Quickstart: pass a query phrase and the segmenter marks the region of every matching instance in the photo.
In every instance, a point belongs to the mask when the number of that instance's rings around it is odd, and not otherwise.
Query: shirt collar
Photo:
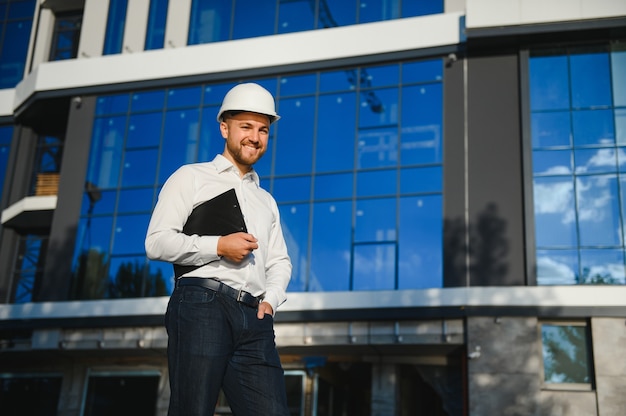
[[[217,171],[220,173],[230,170],[239,175],[238,169],[232,164],[233,163],[221,154],[217,154],[213,161]],[[258,175],[254,169],[244,175],[243,179],[249,178],[251,180],[257,185],[261,184],[260,183],[260,179]]]

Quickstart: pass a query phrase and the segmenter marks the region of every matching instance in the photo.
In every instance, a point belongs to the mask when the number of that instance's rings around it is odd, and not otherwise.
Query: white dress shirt
[[[171,175],[163,186],[150,221],[145,242],[146,253],[149,258],[189,266],[201,266],[183,277],[215,278],[238,290],[244,290],[264,299],[274,310],[286,300],[286,289],[290,279],[292,267],[281,227],[278,208],[274,199],[269,193],[260,187],[258,175],[253,170],[241,178],[237,169],[230,161],[221,155],[217,155],[211,162],[184,165]],[[217,256],[218,236],[185,235],[182,231],[184,224],[195,207],[234,187],[242,211],[248,232],[258,239],[258,247],[239,264]]]

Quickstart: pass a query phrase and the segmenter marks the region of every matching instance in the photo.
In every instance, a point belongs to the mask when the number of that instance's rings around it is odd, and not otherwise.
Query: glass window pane
[[[198,110],[194,109],[193,110],[171,111],[167,112],[165,122],[158,179],[161,184],[178,168],[182,165],[196,161],[198,142],[199,114]]]
[[[215,112],[212,118],[215,120],[218,113],[218,110],[225,95],[234,85],[229,83],[230,84],[220,84],[210,85],[206,86],[204,90],[204,94],[203,98],[204,104],[215,104]]]
[[[356,15],[359,3],[361,3],[357,0],[344,0],[340,1],[319,1],[319,13],[318,28],[328,28],[332,27],[352,25],[356,23]]]
[[[541,324],[544,373],[544,381],[547,383],[591,383],[590,375],[587,332],[586,326],[582,325],[578,326],[568,325],[557,325]]]
[[[392,86],[399,84],[399,65],[395,64],[396,65],[374,66],[362,68],[360,73],[361,81],[361,86],[373,87]]]
[[[581,250],[580,257],[582,275],[580,283],[591,284],[622,284],[626,283],[626,278],[624,258],[624,251],[621,249],[612,250],[612,249],[591,249],[587,250]]]
[[[530,90],[531,110],[570,109],[569,82],[569,72],[567,56],[547,56],[545,57],[535,57],[531,59],[529,63],[530,69]]]
[[[170,295],[173,291],[175,278],[172,264],[166,262],[150,260],[147,260],[148,275],[156,281],[162,281],[164,285],[165,285],[163,289],[166,296]]]
[[[612,104],[611,87],[611,79],[609,69],[609,55],[606,53],[592,53],[588,54],[575,54],[570,57],[572,104],[572,108],[586,108],[600,106],[609,106]]]
[[[315,176],[315,182],[314,199],[318,200],[327,199],[340,199],[351,198],[353,193],[353,186],[354,176],[351,172],[344,174],[337,174],[319,175]]]
[[[618,148],[617,149],[617,158],[618,168],[620,172],[625,172],[626,170],[626,148],[620,147]]]
[[[443,191],[443,176],[441,166],[436,167],[420,168],[403,168],[400,172],[400,194],[419,193],[438,193]]]
[[[288,204],[279,206],[281,218],[281,223],[292,265],[292,276],[287,291],[303,291],[307,290],[307,274],[309,266],[308,259],[308,249],[310,204]]]
[[[375,242],[396,241],[396,198],[389,199],[374,199],[357,201],[355,215],[354,242]]]
[[[443,96],[441,84],[431,84],[403,88],[402,104],[401,153],[401,162],[404,166],[413,164],[436,163],[442,163],[442,136],[443,114]]]
[[[311,196],[311,176],[298,176],[300,177],[278,178],[274,179],[273,194],[277,202],[290,201],[308,201]]]
[[[191,9],[188,38],[188,45],[203,44],[227,40],[230,38],[232,2],[232,0],[193,0]]]
[[[393,290],[395,287],[395,279],[396,249],[395,244],[369,244],[367,245],[356,245],[354,248],[353,290]]]
[[[613,122],[613,112],[610,110],[592,110],[588,111],[575,111],[572,114],[573,130],[574,146],[597,145],[613,145],[615,141]]]
[[[106,31],[104,44],[103,55],[117,54],[121,53],[125,28],[125,23],[128,0],[110,0],[109,5],[107,19]]]
[[[0,89],[15,87],[22,79],[24,75],[25,64],[31,30],[32,23],[32,19],[8,22],[4,26],[4,39],[0,45],[2,53],[0,56]],[[31,8],[31,16],[34,14]],[[32,2],[33,7],[35,2]],[[0,25],[1,30],[3,25]]]
[[[398,236],[398,289],[414,289],[437,288],[443,287],[442,255],[442,228],[443,220],[441,195],[420,197],[408,197],[400,198]]]
[[[581,177],[577,178],[577,202],[579,222],[580,242],[581,246],[606,245],[618,245],[622,243],[621,232],[621,223],[619,201],[614,197],[618,195],[617,178],[612,175],[597,175],[599,176]]]
[[[314,74],[306,74],[308,75],[288,76],[280,77],[280,96],[283,97],[296,95],[313,94],[316,92],[317,80],[317,76]]]
[[[152,210],[154,197],[154,188],[141,189],[137,189],[119,190],[120,197],[119,201],[118,212],[125,213],[131,212],[150,211]]]
[[[572,158],[572,152],[569,150],[556,151],[558,150],[542,151],[533,151],[533,173],[536,175],[563,175],[572,174],[573,171],[572,166],[573,163]]]
[[[442,0],[406,1],[402,1],[402,17],[406,17],[419,16],[442,13],[444,12],[444,1]]]
[[[101,253],[109,253],[113,221],[112,216],[105,216],[101,217],[92,217],[82,218],[80,221],[78,238],[76,246],[78,250],[94,250]]]
[[[126,149],[153,146],[158,146],[160,142],[160,137],[162,125],[162,112],[157,113],[151,113],[139,114],[130,116],[129,121],[128,134],[126,142]]]
[[[347,70],[338,71],[322,72],[320,75],[320,92],[329,92],[349,90],[355,90],[358,81],[357,80],[358,77],[356,69],[345,69]]]
[[[405,84],[421,82],[440,81],[443,79],[443,63],[441,59],[434,59],[436,60],[421,61],[405,63],[402,64],[402,82]]]
[[[150,149],[126,151],[122,173],[122,178],[121,187],[127,187],[154,185],[155,182],[156,170],[158,159],[158,150],[156,149]]]
[[[535,221],[536,243],[537,247],[573,247],[577,246],[576,209],[574,197],[574,183],[572,177],[547,177],[534,179],[534,203]]]
[[[359,128],[376,127],[386,127],[391,125],[395,126],[398,122],[398,88],[392,88],[390,89],[381,89],[361,91],[359,95],[360,104],[359,123]]]
[[[109,118],[95,119],[92,137],[92,145],[87,180],[101,189],[108,188],[117,187],[121,167],[126,117],[113,117]]]
[[[560,146],[571,146],[570,116],[570,112],[558,111],[560,112],[538,113],[531,114],[532,143],[534,148]]]
[[[143,243],[148,225],[149,221],[149,215],[145,214],[143,215],[121,215],[116,218],[113,246],[111,253],[114,255],[125,254],[137,254],[143,252]]]
[[[168,0],[150,0],[150,4],[144,49],[147,50],[161,49],[164,45],[165,29],[167,17]]]
[[[619,197],[621,210],[622,226],[622,242],[626,241],[626,221],[623,219],[626,219],[626,177],[621,175],[620,174],[619,179],[620,190]]]
[[[117,190],[109,191],[103,191],[93,184],[89,182],[85,185],[86,188],[83,197],[83,202],[81,215],[92,215],[110,214],[114,212],[115,210],[117,198]]]
[[[379,196],[388,195],[395,195],[397,191],[397,172],[394,168],[393,170],[372,171],[360,172],[357,175],[357,196],[360,197]]]
[[[313,135],[314,130],[315,102],[314,97],[302,97],[304,98],[286,99],[281,101],[280,106],[280,113],[283,118],[279,121],[280,125],[277,127],[281,138],[277,140],[276,145],[275,175],[306,173],[311,173],[312,163]]]
[[[279,18],[278,33],[283,33],[298,32],[307,30],[311,30],[315,28],[315,18],[314,14],[315,2],[295,0],[283,0],[279,2]]]
[[[615,119],[615,136],[617,144],[622,145],[626,144],[626,109],[614,109]]]
[[[35,0],[11,0],[9,6],[8,19],[17,19],[30,18],[33,16]]]
[[[256,0],[237,0],[235,4],[233,32],[233,39],[249,38],[274,34],[275,32],[276,10],[276,1],[267,2]]]
[[[123,94],[119,95],[101,96],[97,97],[95,115],[107,115],[125,113],[128,111],[129,103],[129,94]]]
[[[196,107],[200,104],[201,100],[202,88],[199,86],[195,86],[193,87],[180,88],[172,89],[168,90],[167,97],[167,108],[171,109],[175,108],[192,107],[190,106]]]
[[[360,3],[359,22],[362,23],[396,19],[400,17],[400,0],[362,0]]]
[[[137,112],[153,110],[157,111],[162,110],[164,106],[165,96],[165,90],[157,90],[153,91],[141,92],[132,94],[132,99],[131,104],[132,112]]]
[[[13,126],[0,126],[0,194],[2,194],[2,189],[7,172],[8,160],[10,152],[11,140],[12,142]]]
[[[618,51],[611,53],[611,72],[613,83],[613,94],[614,106],[619,106],[621,107],[626,106],[626,51]]]
[[[323,95],[319,99],[318,112],[316,152],[316,172],[325,172],[341,170],[352,170],[354,166],[354,144],[356,117],[356,97],[354,93]]]
[[[21,235],[19,239],[18,251],[13,268],[14,280],[15,282],[13,290],[13,303],[23,303],[36,301],[37,293],[35,293],[43,275],[44,259],[46,255],[47,241],[47,237],[32,235]]]
[[[578,252],[575,250],[545,250],[539,249],[536,254],[537,268],[537,281],[538,285],[567,285],[578,284],[580,277],[579,271]]]
[[[605,148],[603,149],[579,149],[574,152],[575,166],[575,172],[579,174],[603,172],[615,172],[617,169],[617,160],[615,148]]]
[[[396,126],[389,128],[360,130],[358,134],[358,158],[357,165],[359,169],[396,166],[398,162],[398,134]]]
[[[110,239],[112,228],[112,217],[95,217],[83,219],[79,223],[75,256],[73,266],[73,298],[80,299],[102,299],[107,297],[109,285],[109,278],[108,273],[110,246]]]
[[[349,290],[350,274],[352,214],[352,205],[351,201],[341,202],[318,203],[314,204],[313,218],[312,247],[309,282],[308,290],[313,292],[322,291],[332,291]]]
[[[201,128],[199,142],[198,161],[202,162],[212,160],[217,154],[221,154],[224,150],[225,145],[225,141],[220,132],[219,125],[216,121],[216,115],[218,111],[215,107],[207,107],[202,110],[202,119],[200,124]],[[271,150],[268,150],[261,160],[267,159],[271,159]],[[255,169],[260,174],[257,163]],[[271,146],[272,141],[270,141]]]
[[[171,286],[169,274],[164,274],[160,269],[152,270],[148,268],[146,256],[112,256],[110,263],[110,278],[108,292],[108,297],[113,298],[129,298],[144,297],[165,296],[172,292],[168,286]]]

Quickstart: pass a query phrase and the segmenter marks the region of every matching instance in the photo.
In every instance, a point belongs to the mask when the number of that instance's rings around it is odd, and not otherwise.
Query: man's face
[[[224,152],[224,156],[233,162],[239,169],[243,173],[249,171],[254,164],[260,159],[267,149],[269,134],[270,122],[267,116],[255,113],[247,112],[243,112],[230,117],[220,123],[220,128],[222,136],[226,139],[226,144]]]

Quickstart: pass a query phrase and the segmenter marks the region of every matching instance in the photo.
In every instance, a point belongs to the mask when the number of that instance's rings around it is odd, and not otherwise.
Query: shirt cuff
[[[221,258],[217,253],[217,247],[220,236],[200,236],[199,239],[199,252],[201,253],[203,264],[218,260]]]

